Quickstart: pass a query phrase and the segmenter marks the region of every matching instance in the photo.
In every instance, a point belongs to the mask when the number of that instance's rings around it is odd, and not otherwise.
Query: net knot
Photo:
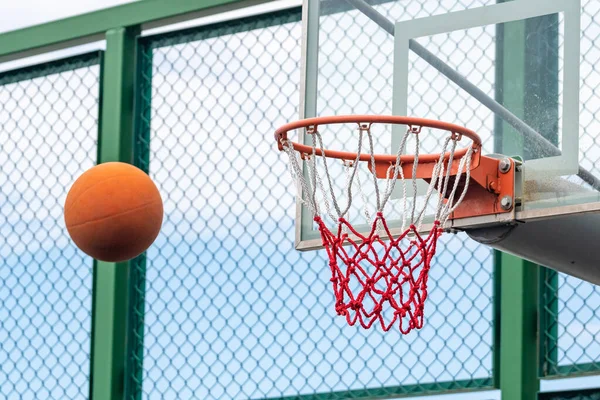
[[[394,276],[393,275],[390,279],[390,283],[395,285],[398,284],[398,277]]]
[[[355,268],[354,264],[349,264],[347,270],[347,274],[350,275],[354,275],[356,271],[356,266]]]
[[[402,318],[403,318],[408,314],[411,309],[410,305],[408,304],[403,304],[394,314],[398,315]]]

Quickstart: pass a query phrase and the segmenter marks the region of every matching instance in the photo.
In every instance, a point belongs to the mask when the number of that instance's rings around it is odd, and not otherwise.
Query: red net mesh
[[[314,219],[318,226],[324,246],[328,253],[337,314],[345,317],[349,325],[354,325],[358,320],[362,327],[368,329],[378,320],[384,331],[389,331],[397,321],[400,332],[407,335],[412,329],[422,329],[424,306],[427,296],[427,283],[431,260],[435,254],[437,240],[442,232],[438,220],[427,237],[420,236],[413,224],[397,237],[393,239],[383,214],[379,211],[368,236],[361,235],[343,217],[338,220],[337,233],[332,232],[317,215]],[[354,235],[356,240],[349,236]]]

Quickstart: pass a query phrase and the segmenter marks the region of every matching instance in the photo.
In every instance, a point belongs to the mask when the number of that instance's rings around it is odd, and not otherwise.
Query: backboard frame
[[[562,127],[561,132],[564,136],[561,145],[563,154],[529,161],[523,166],[517,187],[524,176],[574,174],[580,169],[578,157],[579,107],[580,5],[580,0],[565,2],[561,0],[515,0],[510,2],[491,5],[443,14],[426,18],[437,23],[422,24],[423,18],[395,23],[394,86],[403,86],[404,91],[394,89],[392,111],[394,115],[406,114],[406,96],[408,63],[397,62],[398,54],[408,54],[410,39],[456,30],[514,21],[546,15],[560,13],[564,16],[565,35],[563,81]],[[315,117],[317,108],[319,54],[319,34],[320,0],[303,0],[303,23],[300,95],[300,119]],[[515,213],[468,218],[452,221],[451,229],[457,231],[496,225],[521,223],[526,221],[563,215],[596,212],[600,211],[600,202],[589,202],[580,204],[568,204],[543,208],[528,209],[522,206],[516,208]],[[321,240],[318,231],[312,230],[312,218],[297,197],[296,207],[296,224],[295,247],[298,251],[322,248]],[[432,224],[423,224],[423,233],[432,228]],[[564,140],[566,136],[575,136],[575,140]],[[392,234],[400,233],[398,229],[392,229]]]
[[[542,175],[549,176],[577,174],[578,169],[579,131],[579,35],[580,29],[579,16],[581,4],[579,0],[565,2],[561,0],[515,0],[510,2],[502,3],[427,17],[403,21],[395,23],[394,85],[393,115],[407,115],[409,56],[409,40],[429,36],[485,26],[518,21],[551,14],[564,13],[564,50],[562,122],[562,155],[523,161],[525,179],[536,178]],[[392,149],[398,148],[400,132],[394,132],[392,139]]]

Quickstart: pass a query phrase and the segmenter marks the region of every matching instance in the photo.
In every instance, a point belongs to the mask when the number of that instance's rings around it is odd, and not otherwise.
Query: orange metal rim
[[[282,150],[282,140],[287,140],[287,132],[303,128],[307,129],[311,128],[316,131],[320,125],[325,125],[349,123],[355,123],[359,125],[379,123],[406,125],[412,129],[426,127],[446,131],[459,136],[458,141],[463,136],[468,137],[472,142],[476,154],[481,147],[481,139],[477,133],[465,127],[446,122],[414,117],[383,115],[345,115],[341,116],[329,116],[304,119],[285,124],[275,131],[275,136],[279,149]],[[314,153],[318,156],[353,161],[357,159],[357,153],[325,149],[324,152],[317,148]],[[394,163],[397,155],[389,154],[375,154],[374,158],[376,163]],[[313,147],[295,142],[291,142],[293,149],[302,154],[313,154]],[[419,162],[427,163],[439,160],[441,154],[435,154],[419,155]],[[415,157],[411,155],[404,155],[400,157],[402,163],[409,163],[414,162]],[[461,148],[454,153],[455,157],[463,157],[467,152],[469,148]],[[371,154],[360,154],[359,161],[371,161]],[[444,158],[449,157],[449,153],[445,153]],[[420,129],[414,133],[419,134]]]

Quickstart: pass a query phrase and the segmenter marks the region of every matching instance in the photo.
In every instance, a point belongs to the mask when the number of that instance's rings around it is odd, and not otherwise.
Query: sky
[[[127,3],[129,1],[115,0],[79,0],[71,1],[61,0],[53,2],[38,0],[22,0],[18,1],[6,0],[0,0],[0,7],[2,11],[0,15],[0,32],[4,32],[54,20],[111,6]],[[498,392],[463,394],[455,396],[439,396],[429,397],[430,399],[449,400],[483,400],[500,398]],[[556,390],[566,388],[565,384],[560,381],[543,382],[542,388],[546,390]],[[572,380],[568,386],[592,387],[592,380],[581,379]],[[0,70],[6,70],[22,65],[23,61],[19,61],[0,65]],[[90,44],[88,48],[101,48],[102,44]],[[66,55],[74,50],[70,49],[59,54]],[[44,60],[39,57],[35,60]],[[76,51],[81,52],[81,48]],[[28,59],[27,63],[32,62]]]

